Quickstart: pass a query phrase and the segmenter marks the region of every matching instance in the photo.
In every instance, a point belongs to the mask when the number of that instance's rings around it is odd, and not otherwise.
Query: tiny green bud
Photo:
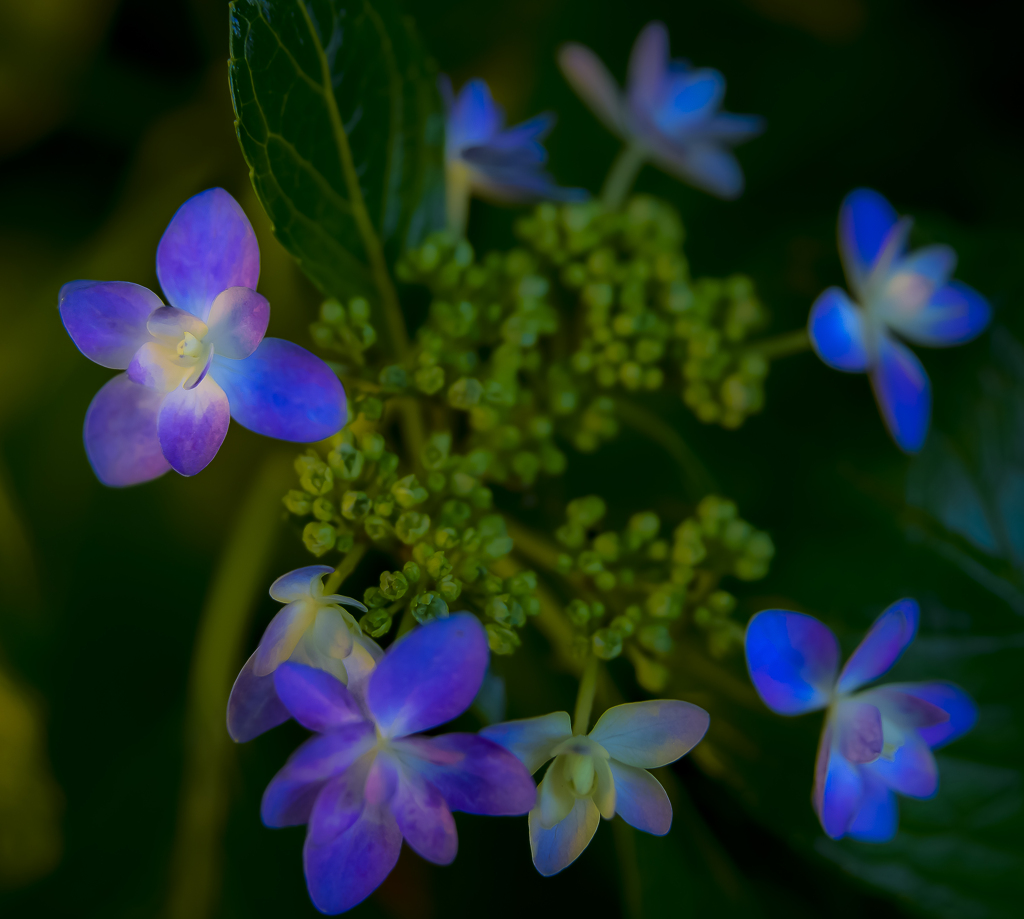
[[[420,485],[415,475],[411,474],[400,479],[392,485],[391,492],[398,504],[404,508],[410,508],[425,501],[429,496],[427,489]]]
[[[320,316],[323,322],[333,325],[341,325],[346,323],[346,315],[344,306],[337,299],[331,298],[322,303],[320,307]]]
[[[308,492],[293,489],[288,491],[282,500],[287,510],[291,513],[298,515],[304,515],[310,513],[312,506],[312,499]]]
[[[378,461],[378,472],[381,477],[385,477],[391,475],[396,471],[399,464],[399,458],[397,454],[385,451],[380,457]]]
[[[606,532],[595,538],[593,542],[593,549],[603,560],[613,562],[617,560],[619,553],[619,538],[617,533],[613,532]]]
[[[360,413],[366,420],[373,421],[379,421],[383,414],[383,403],[379,398],[373,397],[367,397],[357,403],[357,407]]]
[[[604,500],[598,496],[592,496],[576,499],[570,502],[567,507],[567,515],[569,520],[585,528],[592,526],[604,517],[606,512],[606,506]]]
[[[327,494],[333,487],[333,475],[330,467],[314,455],[307,454],[297,458],[294,465],[296,470],[300,477],[300,485],[309,494],[318,496]]]
[[[414,376],[414,381],[417,388],[426,395],[433,395],[443,387],[445,378],[444,370],[438,366],[422,367],[417,370]]]
[[[411,511],[405,511],[398,519],[395,525],[395,533],[404,543],[411,545],[424,536],[430,528],[430,519],[428,515]]]
[[[478,379],[463,376],[449,387],[448,394],[448,401],[454,408],[467,411],[477,405],[483,396],[484,388]]]
[[[425,468],[429,470],[441,470],[448,458],[452,442],[451,434],[447,432],[435,432],[430,436],[421,453],[421,459]]]
[[[413,561],[407,561],[402,570],[407,580],[410,584],[419,582],[421,575],[421,571],[419,565]]]
[[[435,549],[430,545],[428,541],[423,541],[416,544],[413,549],[414,560],[422,567],[426,564],[427,560],[435,553]]]
[[[375,586],[365,588],[363,602],[370,610],[384,607],[388,605],[388,598],[383,594],[379,588]]]
[[[588,605],[585,601],[578,599],[573,599],[568,605],[565,610],[567,618],[575,625],[582,627],[590,620],[590,609]]]
[[[482,569],[485,573],[479,584],[479,589],[483,592],[489,594],[497,594],[502,592],[503,588],[503,582],[501,578],[494,575],[485,569]]]
[[[646,609],[652,617],[664,619],[678,619],[682,612],[682,600],[680,596],[674,593],[658,589],[647,598]]]
[[[328,454],[328,461],[335,474],[341,479],[347,481],[352,481],[359,478],[363,470],[365,460],[363,453],[346,442],[342,442]]]
[[[322,556],[334,546],[336,538],[336,529],[327,522],[311,521],[303,529],[302,539],[308,551],[318,557]]]
[[[611,620],[609,627],[625,637],[629,637],[635,631],[636,625],[632,619],[626,616],[617,616]]]
[[[401,365],[386,365],[380,372],[379,377],[379,381],[382,388],[387,391],[399,392],[405,389],[408,384],[408,379],[406,371]]]
[[[374,513],[384,518],[390,517],[394,511],[394,502],[392,498],[383,496],[378,498],[374,505]]]
[[[623,635],[611,628],[603,628],[596,631],[591,638],[592,649],[596,657],[603,660],[612,660],[621,654],[623,647]]]
[[[383,610],[373,610],[364,615],[359,621],[360,627],[364,633],[372,637],[377,638],[387,633],[390,629],[393,622],[392,617]]]
[[[486,628],[490,650],[495,654],[502,655],[511,655],[521,643],[519,636],[512,630],[504,626],[494,623],[487,623]]]
[[[711,594],[708,598],[707,602],[709,607],[722,617],[728,615],[735,609],[737,601],[735,597],[726,591],[719,590]]]
[[[367,300],[362,297],[354,297],[349,300],[348,307],[348,313],[353,323],[366,323],[370,315],[370,306]]]
[[[376,432],[365,432],[359,437],[360,448],[366,459],[373,461],[378,460],[384,452],[385,446],[385,441],[383,436]]]
[[[329,499],[322,497],[318,497],[313,502],[312,509],[314,517],[321,521],[330,522],[333,518],[335,514],[335,509],[333,504]]]
[[[506,590],[513,595],[518,596],[533,592],[537,587],[538,583],[536,574],[531,571],[524,571],[516,574],[506,580]]]
[[[639,629],[638,640],[641,645],[651,651],[666,654],[672,650],[673,641],[666,626],[651,624]]]
[[[402,573],[385,571],[380,574],[380,591],[387,599],[392,601],[400,599],[408,590],[408,582]]]
[[[452,569],[452,565],[451,561],[447,559],[444,552],[440,551],[431,555],[427,560],[425,566],[427,573],[435,579],[439,579],[448,575]]]
[[[585,551],[580,553],[577,559],[577,564],[580,570],[585,574],[592,576],[596,575],[604,570],[604,566],[601,557],[597,552],[591,551]]]
[[[451,603],[458,599],[462,590],[462,582],[458,579],[448,574],[437,582],[437,589],[446,602]]]
[[[392,534],[392,529],[386,520],[379,516],[371,515],[366,518],[364,522],[364,530],[371,540],[376,541],[381,541],[386,539]]]
[[[346,491],[342,498],[342,506],[341,510],[342,516],[349,520],[355,521],[360,519],[371,511],[372,502],[365,492],[359,491]]]
[[[601,571],[595,578],[595,584],[598,589],[606,592],[614,589],[617,583],[616,575],[610,571]]]
[[[656,537],[660,529],[660,521],[657,515],[652,512],[642,512],[633,515],[630,519],[628,526],[630,533],[635,535],[641,542],[646,542]]]
[[[429,491],[436,494],[444,490],[447,484],[447,478],[443,473],[436,471],[428,473],[426,480],[426,485]]]
[[[409,608],[412,615],[421,624],[438,619],[448,618],[449,612],[447,604],[439,592],[429,591],[417,595],[413,600]]]

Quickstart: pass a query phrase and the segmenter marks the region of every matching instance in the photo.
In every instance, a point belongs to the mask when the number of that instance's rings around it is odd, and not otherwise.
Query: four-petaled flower
[[[269,623],[256,650],[249,658],[236,679],[228,701],[227,724],[229,734],[237,742],[245,742],[289,719],[289,713],[277,696],[272,675],[280,664],[290,661],[310,666],[330,673],[358,696],[383,651],[371,638],[364,636],[356,620],[343,606],[350,606],[365,612],[367,608],[357,600],[337,594],[324,595],[323,578],[333,571],[330,567],[316,565],[295,570],[278,578],[269,589],[270,596],[285,605]]]
[[[530,841],[535,867],[544,876],[556,874],[573,862],[591,842],[601,816],[609,820],[617,813],[634,828],[657,835],[665,835],[671,827],[672,809],[664,788],[647,770],[666,765],[682,757],[702,739],[710,722],[707,712],[692,704],[675,700],[656,700],[618,705],[606,711],[588,735],[573,735],[568,713],[561,712],[488,726],[479,733],[512,751],[533,774],[549,759],[555,758],[540,783],[537,805],[529,814]]]
[[[828,708],[815,766],[813,802],[825,833],[836,839],[847,834],[862,841],[885,842],[896,834],[899,811],[894,792],[917,798],[930,798],[938,789],[938,770],[931,750],[964,735],[977,720],[975,703],[962,689],[946,682],[890,684],[855,692],[889,670],[915,636],[919,615],[917,602],[906,598],[893,604],[880,615],[837,677],[839,646],[831,630],[812,616],[781,610],[765,610],[752,617],[745,636],[746,657],[751,678],[764,703],[776,713],[790,716]]]
[[[85,356],[104,367],[128,370],[110,380],[97,394],[87,410],[84,428],[85,450],[96,474],[106,485],[125,486],[153,479],[171,468],[186,476],[197,474],[213,459],[226,435],[230,418],[258,433],[288,441],[315,442],[335,434],[346,421],[345,394],[338,379],[324,362],[296,344],[264,336],[269,320],[269,302],[255,290],[259,274],[259,249],[252,227],[238,204],[224,189],[212,188],[186,201],[174,216],[158,244],[156,272],[169,306],[148,289],[134,283],[79,280],[63,285],[59,297],[60,314],[69,335]]]
[[[555,116],[546,112],[509,129],[504,129],[504,111],[493,100],[486,82],[478,78],[467,82],[456,97],[448,77],[441,76],[439,85],[447,110],[446,137],[446,182],[447,210],[450,227],[461,233],[466,229],[470,194],[503,202],[515,202],[544,199],[568,201],[587,198],[584,190],[559,187],[544,168],[548,156],[541,142],[554,125]]]
[[[753,138],[764,130],[764,121],[759,116],[728,113],[720,110],[726,84],[721,72],[707,68],[693,69],[686,61],[669,59],[669,39],[666,27],[660,22],[649,23],[635,40],[630,60],[628,86],[624,94],[601,60],[589,49],[576,43],[567,44],[558,52],[561,69],[577,93],[611,131],[627,142],[641,159],[650,159],[663,170],[699,188],[726,199],[738,197],[745,186],[742,172],[729,146]]]
[[[838,228],[839,246],[849,287],[859,306],[839,287],[828,288],[814,301],[807,328],[816,354],[829,366],[845,372],[868,373],[884,420],[897,445],[907,453],[919,452],[928,434],[931,406],[930,380],[916,356],[890,333],[894,332],[916,344],[938,347],[958,345],[977,337],[989,323],[991,311],[986,299],[964,283],[950,279],[956,264],[956,253],[946,245],[930,245],[909,254],[905,249],[912,219],[899,217],[887,200],[876,191],[861,188],[849,193],[841,205]]]
[[[277,667],[274,676],[278,696],[296,721],[319,734],[302,745],[266,788],[262,804],[263,822],[271,828],[308,823],[304,854],[306,880],[313,903],[324,913],[340,913],[358,904],[382,882],[397,862],[403,837],[420,856],[438,864],[450,864],[457,852],[457,834],[451,810],[490,815],[524,814],[535,804],[536,790],[528,772],[514,756],[494,742],[474,734],[456,733],[428,736],[417,734],[457,717],[470,705],[482,682],[488,660],[487,634],[474,615],[462,613],[421,626],[389,648],[366,682],[363,698],[353,695],[329,673],[290,662]]]

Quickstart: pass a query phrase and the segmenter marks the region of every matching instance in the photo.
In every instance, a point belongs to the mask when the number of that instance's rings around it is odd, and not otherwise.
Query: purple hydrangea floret
[[[727,83],[721,73],[711,68],[693,68],[687,61],[669,58],[669,33],[662,22],[651,22],[639,33],[630,55],[627,90],[622,91],[602,61],[587,47],[574,43],[566,44],[559,53],[559,63],[569,83],[606,126],[665,171],[705,191],[729,200],[741,195],[744,185],[743,173],[730,147],[763,133],[765,123],[760,116],[736,114],[720,110]]]
[[[813,802],[823,828],[832,839],[848,836],[867,842],[886,842],[895,835],[898,825],[897,793],[916,798],[930,798],[938,791],[938,769],[931,750],[957,739],[972,728],[977,719],[977,708],[967,692],[948,682],[904,683],[862,688],[890,670],[916,635],[919,607],[912,598],[896,602],[882,613],[837,676],[840,647],[830,628],[811,616],[783,610],[764,610],[750,619],[745,638],[746,659],[753,684],[766,705],[778,714],[791,716],[822,709],[828,709],[816,760]]]
[[[457,852],[457,836],[452,811],[491,815],[525,815],[535,804],[536,791],[529,772],[515,756],[496,743],[474,734],[456,733],[427,736],[420,733],[451,720],[467,709],[482,683],[488,660],[487,635],[474,615],[459,613],[416,629],[390,647],[367,680],[352,692],[330,673],[289,661],[278,666],[273,674],[278,698],[294,719],[317,734],[296,751],[266,789],[262,804],[262,820],[269,827],[309,824],[303,853],[307,886],[315,907],[331,915],[353,908],[379,886],[397,862],[403,838],[421,857],[438,864],[450,864]]]
[[[838,227],[839,247],[852,298],[839,287],[830,287],[817,298],[810,312],[808,330],[814,350],[829,367],[849,373],[868,373],[883,418],[896,444],[908,454],[921,450],[927,436],[931,411],[931,390],[928,376],[914,353],[897,339],[897,335],[919,345],[945,347],[963,344],[978,336],[990,322],[991,310],[985,298],[966,284],[951,279],[957,260],[955,252],[946,245],[929,245],[910,253],[906,250],[912,219],[900,216],[880,193],[863,187],[850,192],[841,205]]]
[[[63,285],[59,295],[59,310],[65,327],[82,354],[104,367],[125,370],[101,388],[87,410],[84,428],[85,450],[96,474],[108,486],[126,486],[153,479],[172,469],[186,476],[197,474],[214,458],[226,435],[230,418],[257,433],[287,441],[316,442],[337,433],[346,421],[346,398],[339,380],[324,362],[300,346],[277,338],[264,338],[269,319],[269,302],[255,290],[259,275],[259,249],[253,229],[238,203],[224,189],[212,188],[186,201],[172,218],[157,247],[156,273],[169,305],[145,287],[129,282],[79,280]]]
[[[545,170],[547,154],[541,142],[554,126],[555,116],[551,113],[544,113],[511,128],[504,128],[505,116],[501,106],[494,102],[488,84],[480,78],[468,81],[456,95],[447,76],[442,76],[438,84],[447,109],[446,136],[446,172],[449,220],[457,228],[464,229],[469,193],[501,202],[520,202],[543,199],[564,201],[583,200],[588,196],[584,190],[560,187]]]

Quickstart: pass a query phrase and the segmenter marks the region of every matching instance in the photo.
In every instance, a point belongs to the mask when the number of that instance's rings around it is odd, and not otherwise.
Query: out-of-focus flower
[[[839,655],[838,642],[829,628],[811,616],[783,610],[766,610],[755,615],[748,625],[745,642],[747,662],[752,681],[763,701],[776,713],[790,716],[828,708],[817,756],[813,802],[823,828],[832,839],[848,835],[863,841],[884,842],[896,835],[899,808],[894,793],[926,799],[938,792],[938,770],[931,750],[964,735],[974,724],[978,715],[973,701],[962,689],[946,682],[889,684],[856,692],[891,669],[916,634],[919,614],[917,602],[903,598],[883,611],[837,677]]]
[[[765,122],[759,116],[728,113],[720,110],[727,82],[720,72],[707,68],[692,68],[686,61],[669,59],[669,34],[663,23],[651,22],[638,35],[631,54],[627,89],[623,93],[601,60],[590,49],[575,43],[566,44],[559,52],[559,64],[568,81],[596,115],[614,133],[627,142],[639,163],[648,158],[667,172],[699,188],[726,199],[738,197],[744,189],[743,173],[729,147],[761,134]]]
[[[358,696],[362,694],[366,681],[383,652],[371,638],[364,636],[355,618],[343,606],[352,606],[366,613],[367,608],[356,599],[336,594],[324,595],[323,578],[334,570],[327,566],[315,565],[298,569],[281,576],[270,587],[270,596],[285,605],[269,623],[256,650],[249,658],[236,679],[228,701],[227,724],[229,734],[237,742],[246,742],[288,719],[288,711],[277,697],[272,673],[285,661],[300,663],[332,674]]]
[[[87,412],[84,429],[85,449],[96,474],[106,485],[125,486],[149,480],[171,469],[188,476],[198,473],[213,459],[225,437],[230,418],[258,433],[288,441],[315,442],[338,432],[346,420],[345,394],[338,379],[324,362],[296,344],[264,336],[269,320],[269,302],[255,290],[259,274],[259,249],[253,229],[238,203],[223,189],[212,188],[187,200],[173,217],[157,247],[156,272],[170,307],[147,289],[134,283],[79,280],[63,285],[59,297],[60,315],[69,335],[85,356],[104,367],[126,369],[98,391]]]
[[[447,110],[446,137],[446,180],[447,212],[451,227],[461,233],[466,227],[470,194],[501,202],[518,202],[545,199],[564,201],[584,200],[587,196],[584,190],[559,187],[544,168],[548,155],[541,142],[554,125],[555,117],[552,113],[544,113],[511,128],[504,128],[504,111],[493,100],[488,85],[481,79],[469,80],[455,96],[448,76],[441,75],[439,85]]]
[[[929,427],[931,404],[930,380],[915,354],[893,336],[893,332],[917,344],[938,347],[962,344],[978,336],[990,322],[991,310],[985,298],[964,283],[950,279],[956,265],[956,253],[946,245],[930,245],[909,254],[906,250],[911,218],[900,218],[886,199],[876,191],[860,188],[849,193],[841,205],[838,228],[839,247],[853,300],[839,287],[827,288],[812,305],[808,324],[809,337],[818,356],[833,369],[855,373],[868,372],[883,419],[899,447],[910,454],[922,449]]]
[[[479,733],[512,751],[532,773],[554,757],[539,786],[538,802],[529,815],[530,842],[535,866],[543,876],[555,875],[574,861],[590,843],[601,816],[609,820],[617,813],[634,828],[657,835],[665,835],[671,827],[672,809],[664,788],[648,771],[680,759],[703,738],[709,723],[708,713],[693,704],[675,700],[656,700],[618,705],[606,711],[588,735],[573,735],[568,713],[561,712],[488,726]]]
[[[274,778],[264,793],[261,812],[266,826],[279,827],[309,823],[304,850],[305,875],[313,904],[324,913],[335,914],[356,906],[382,882],[397,862],[403,837],[420,856],[439,865],[453,861],[458,843],[452,810],[491,815],[525,814],[535,803],[536,790],[528,772],[516,758],[498,744],[474,734],[456,733],[428,736],[420,734],[459,715],[470,705],[482,682],[488,659],[487,635],[474,615],[462,613],[421,626],[391,647],[368,679],[362,700],[328,673],[290,662],[278,667],[273,677],[280,700],[297,722],[319,734],[302,745]]]

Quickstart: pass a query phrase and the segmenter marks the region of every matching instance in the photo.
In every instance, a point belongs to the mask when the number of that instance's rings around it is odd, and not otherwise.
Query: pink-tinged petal
[[[230,420],[230,411],[227,396],[214,380],[208,377],[192,390],[177,389],[165,396],[157,420],[158,434],[162,451],[167,460],[176,471],[185,476],[195,475],[208,465],[216,454],[226,435]]]
[[[919,606],[913,599],[905,598],[895,602],[878,617],[864,638],[848,660],[841,673],[836,688],[839,693],[849,693],[884,674],[893,666],[916,635],[919,618]]]
[[[238,361],[216,355],[210,374],[227,393],[232,417],[243,426],[262,435],[293,442],[317,442],[338,433],[347,420],[345,393],[338,378],[324,362],[308,351],[290,342],[266,337],[249,357]]]
[[[808,319],[808,332],[813,349],[822,361],[832,368],[846,372],[864,372],[868,369],[869,359],[865,338],[864,316],[859,307],[855,306],[844,291],[837,287],[832,287],[825,290],[814,302]]]
[[[441,793],[451,810],[488,815],[515,815],[527,813],[536,803],[536,788],[525,766],[507,750],[487,738],[472,734],[450,733],[434,737],[414,736],[394,741],[395,748],[408,768],[414,768]]]
[[[887,428],[898,446],[906,453],[916,453],[922,448],[928,432],[931,408],[931,391],[929,378],[919,360],[908,348],[884,333],[877,336],[878,358],[870,376],[873,390]]]
[[[273,618],[264,632],[254,656],[254,672],[259,676],[269,675],[282,663],[290,658],[302,636],[313,623],[316,613],[316,606],[310,602],[299,599],[283,607]]]
[[[868,769],[863,769],[861,773],[864,789],[860,807],[849,827],[848,834],[858,841],[874,843],[883,843],[892,839],[898,830],[898,805],[895,794]]]
[[[552,876],[566,868],[585,850],[596,831],[601,816],[592,799],[588,797],[576,799],[574,806],[565,818],[550,829],[541,826],[537,808],[530,812],[529,819],[530,841],[534,864],[540,874],[544,876]]]
[[[157,252],[157,275],[165,295],[171,304],[205,320],[217,295],[231,286],[256,289],[259,275],[259,248],[254,232],[244,212],[231,195],[221,188],[211,188],[184,202],[171,220],[160,241]]]
[[[664,24],[656,20],[645,26],[636,39],[632,48],[628,71],[627,91],[630,106],[639,112],[650,113],[659,101],[669,62],[669,39],[668,32]]]
[[[892,684],[882,689],[901,692],[918,699],[922,702],[936,707],[947,714],[946,721],[918,727],[918,735],[932,748],[941,747],[959,738],[973,728],[977,721],[978,715],[977,706],[969,694],[954,684],[942,681],[923,683]]]
[[[390,806],[403,837],[420,856],[436,864],[446,865],[451,863],[457,854],[458,838],[454,819],[440,792],[413,769],[399,769],[398,785]]]
[[[992,312],[989,303],[982,295],[967,285],[955,280],[937,288],[927,301],[912,309],[894,311],[886,315],[886,322],[902,335],[914,343],[935,347],[947,347],[965,343],[977,337],[990,323]]]
[[[181,387],[193,370],[194,363],[181,358],[166,343],[150,339],[137,350],[128,366],[127,374],[133,382],[160,393],[168,393]]]
[[[321,578],[331,573],[333,568],[323,565],[313,565],[291,571],[275,580],[269,589],[270,596],[279,602],[288,603],[302,598],[311,596],[311,584],[314,578]]]
[[[588,47],[575,43],[567,43],[558,51],[558,63],[565,77],[575,91],[601,121],[613,132],[621,135],[625,131],[622,96],[618,86],[605,65]]]
[[[125,372],[109,380],[94,397],[87,411],[84,424],[84,442],[88,458],[99,480],[108,486],[123,487],[151,480],[167,472],[171,467],[160,446],[157,420],[166,396],[132,382]]]
[[[337,914],[350,909],[361,902],[380,885],[397,863],[401,848],[402,836],[394,817],[386,807],[367,804],[351,827],[330,843],[317,846],[308,834],[303,851],[305,874],[310,896],[316,908],[325,914]]]
[[[672,810],[667,794],[658,780],[647,771],[624,764],[613,758],[608,763],[614,780],[616,797],[615,810],[627,823],[639,830],[659,836],[667,834],[671,828]]]
[[[152,336],[166,339],[176,345],[184,336],[186,332],[191,333],[194,337],[201,339],[205,337],[208,331],[208,326],[201,319],[183,310],[168,306],[162,306],[150,315],[146,323],[146,327]]]
[[[878,758],[883,748],[883,732],[881,714],[877,707],[866,702],[849,700],[841,704],[836,714],[834,731],[836,731],[838,752],[851,763],[869,763]]]
[[[114,369],[126,369],[134,354],[150,337],[146,324],[148,316],[164,305],[157,295],[139,285],[126,282],[107,282],[80,280],[65,284],[59,292],[59,310],[63,324],[75,344],[86,357],[103,366]]]
[[[870,189],[860,188],[849,193],[842,203],[839,216],[839,246],[848,280],[855,291],[862,292],[866,281],[899,219],[897,213],[882,195]]]
[[[745,653],[751,680],[765,704],[779,714],[794,715],[822,708],[828,703],[835,679],[839,655],[838,642],[829,628],[811,616],[783,610],[766,610],[755,615],[748,624],[745,640]]]
[[[899,684],[888,684],[861,694],[857,698],[877,706],[883,717],[897,727],[915,729],[944,724],[949,721],[949,713],[937,705],[916,696],[907,691]],[[905,684],[911,686],[926,684]]]
[[[625,764],[647,769],[659,767],[675,761],[687,753],[702,739],[709,725],[709,714],[698,706],[680,700],[654,700],[617,705],[605,711],[589,735],[590,739],[601,745],[611,757]]]
[[[570,716],[565,712],[554,712],[547,715],[490,725],[480,730],[480,735],[500,745],[515,755],[526,767],[532,775],[553,756],[552,751],[555,746],[572,736]]]
[[[427,730],[455,718],[469,707],[482,682],[489,656],[486,634],[478,619],[469,613],[461,613],[421,626],[392,645],[370,678],[367,691],[368,704],[381,731],[388,737],[398,737]]]
[[[286,721],[291,716],[278,698],[272,676],[259,676],[255,670],[255,663],[258,652],[254,652],[243,667],[233,685],[227,705],[227,730],[233,741],[243,743]]]
[[[372,725],[365,723],[346,726],[330,734],[315,736],[300,746],[271,781],[264,793],[261,806],[261,817],[265,825],[275,827],[298,825],[308,821],[315,801],[328,781],[339,775],[365,776],[365,764],[360,774],[353,772],[354,765],[372,749],[375,737]]]
[[[300,664],[287,662],[280,665],[274,672],[275,687],[279,698],[295,720],[308,729],[319,732],[332,731],[349,724],[361,723],[366,720],[357,702],[342,683],[329,673]]]
[[[674,145],[667,139],[648,138],[652,151],[652,158],[657,165],[669,173],[702,190],[727,200],[735,199],[741,195],[745,185],[742,171],[736,158],[731,151],[715,144],[703,142],[679,146]]]
[[[841,838],[848,830],[860,807],[863,793],[863,784],[859,770],[866,767],[855,766],[843,757],[836,747],[832,746],[828,752],[820,795],[815,802],[820,822],[826,834],[835,839]]]
[[[218,294],[212,304],[207,321],[209,326],[208,340],[213,343],[218,354],[230,359],[243,359],[252,354],[263,339],[269,322],[270,310],[269,302],[262,295],[247,287],[230,287]]]
[[[917,798],[930,798],[938,791],[938,770],[932,753],[928,745],[914,733],[909,733],[905,736],[903,745],[897,749],[891,761],[884,758],[880,758],[868,766],[861,767],[869,769],[890,788],[898,793]]]

